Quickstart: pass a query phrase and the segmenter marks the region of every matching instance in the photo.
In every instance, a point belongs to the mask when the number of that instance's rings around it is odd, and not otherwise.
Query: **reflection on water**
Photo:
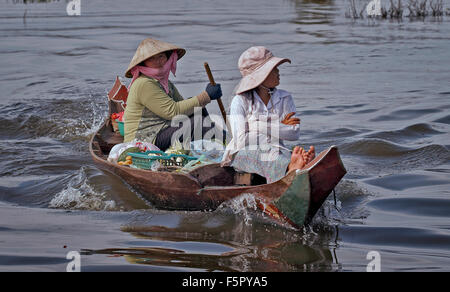
[[[329,24],[334,21],[335,17],[339,14],[339,11],[333,0],[292,0],[293,4],[294,4],[297,15],[296,20],[295,18],[294,23],[301,25],[312,25]],[[318,32],[318,36],[321,36],[320,32]]]
[[[250,225],[246,224],[238,217],[230,216],[208,215],[196,216],[191,214],[182,218],[177,227],[173,228],[155,225],[151,226],[124,226],[122,230],[129,233],[135,237],[137,241],[131,242],[134,247],[126,248],[114,248],[95,250],[83,250],[84,255],[103,254],[116,257],[123,257],[128,263],[168,267],[179,267],[209,271],[316,271],[338,270],[338,264],[328,246],[328,240],[334,235],[332,231],[327,233],[323,232],[319,235],[312,233],[299,233],[281,228],[279,226],[255,221]]]

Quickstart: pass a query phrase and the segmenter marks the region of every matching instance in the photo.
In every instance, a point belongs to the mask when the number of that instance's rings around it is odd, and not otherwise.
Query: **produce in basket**
[[[129,152],[130,153],[137,153],[142,152],[139,147],[131,147],[122,152],[118,159],[118,162],[125,162],[127,159],[127,157],[130,157],[130,161],[131,160],[131,156],[129,156]]]
[[[125,160],[126,161],[119,161],[118,164],[121,165],[132,165],[132,158],[131,156],[127,156]]]
[[[108,161],[112,163],[118,163],[120,157],[123,162],[126,158],[126,154],[123,156],[121,156],[122,153],[128,149],[133,148],[134,153],[135,152],[143,152],[151,150],[152,151],[159,151],[159,148],[152,144],[147,142],[132,141],[132,142],[123,143],[115,145],[111,150],[108,156]],[[139,149],[138,151],[134,151],[138,148]],[[129,151],[127,153],[128,153],[133,151]]]
[[[191,151],[183,149],[182,143],[178,140],[170,147],[170,148],[165,151],[166,154],[172,154],[189,155]]]

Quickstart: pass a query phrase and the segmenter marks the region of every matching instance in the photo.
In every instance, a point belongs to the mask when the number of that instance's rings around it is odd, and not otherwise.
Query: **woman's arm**
[[[245,108],[243,104],[242,97],[240,96],[235,96],[232,101],[230,108],[230,114],[229,121],[231,130],[233,137],[233,141],[235,144],[236,149],[244,148],[239,146],[245,145],[246,129],[246,119],[247,121],[246,115]]]
[[[291,95],[290,95],[286,97],[285,98],[285,104],[284,104],[282,116],[280,117],[279,138],[282,140],[293,141],[297,141],[300,137],[300,126],[299,124],[291,125],[287,125],[281,122],[288,114],[292,113],[296,113],[296,108]]]
[[[171,120],[178,115],[193,115],[195,107],[203,107],[211,101],[208,95],[205,91],[194,97],[184,100],[176,90],[175,97],[178,101],[176,101],[166,94],[154,80],[147,79],[136,84],[138,93],[139,101],[146,107],[154,113],[164,119]]]

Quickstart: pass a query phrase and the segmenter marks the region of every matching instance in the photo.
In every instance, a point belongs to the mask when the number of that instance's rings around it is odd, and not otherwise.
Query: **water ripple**
[[[450,215],[450,199],[425,198],[404,197],[400,198],[394,198],[378,199],[374,200],[367,204],[369,207],[376,208],[385,212],[401,213],[408,214],[414,216],[441,217],[448,218]],[[410,181],[421,181],[423,184],[423,177],[419,177],[410,177]],[[431,184],[433,182],[427,181]],[[442,181],[439,183],[443,183]]]

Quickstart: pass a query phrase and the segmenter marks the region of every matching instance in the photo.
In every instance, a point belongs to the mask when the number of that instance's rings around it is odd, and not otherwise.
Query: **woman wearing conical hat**
[[[184,99],[169,78],[170,71],[175,75],[177,63],[186,53],[184,49],[168,43],[148,38],[141,42],[125,74],[126,77],[132,78],[129,88],[129,93],[124,116],[124,127],[125,133],[124,142],[129,142],[135,139],[142,141],[153,143],[163,151],[170,147],[173,134],[180,128],[171,125],[172,119],[178,116],[192,116],[196,107],[204,107],[213,100],[220,98],[222,94],[220,84],[214,85],[208,84],[205,90],[192,98]],[[202,135],[214,127],[202,127]],[[203,118],[207,115],[206,109],[203,109]],[[190,134],[194,132],[193,126]]]
[[[266,47],[256,46],[246,50],[239,58],[238,65],[242,78],[236,88],[236,94],[231,103],[229,120],[233,138],[227,146],[223,160],[223,164],[232,166],[236,169],[249,173],[256,173],[266,178],[269,183],[279,180],[292,170],[301,169],[315,157],[315,151],[313,146],[307,151],[297,145],[292,152],[284,146],[284,141],[298,141],[300,134],[300,119],[295,117],[296,107],[290,93],[277,87],[280,83],[280,76],[278,66],[286,62],[292,62],[288,59],[275,57]]]

